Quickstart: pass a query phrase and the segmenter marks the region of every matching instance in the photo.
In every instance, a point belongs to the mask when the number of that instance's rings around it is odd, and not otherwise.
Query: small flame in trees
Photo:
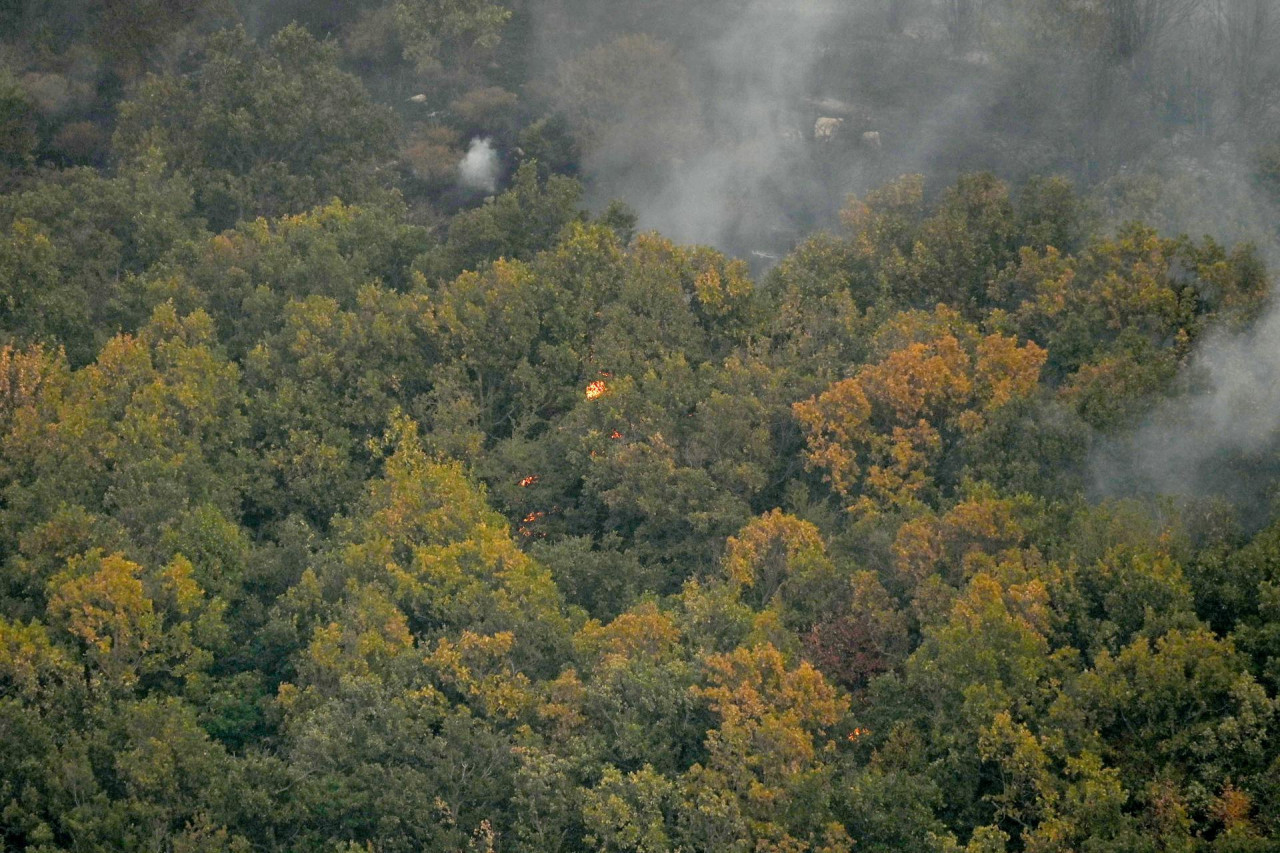
[[[608,390],[607,384],[602,380],[595,380],[587,385],[585,391],[586,400],[595,400],[603,396]]]
[[[540,531],[536,531],[527,526],[540,520],[545,516],[545,512],[541,511],[536,511],[530,513],[522,519],[522,524],[516,529],[521,536],[528,538],[546,538],[547,533]]]
[[[529,475],[520,480],[518,484],[521,488],[526,488],[537,483],[540,479],[539,475]]]

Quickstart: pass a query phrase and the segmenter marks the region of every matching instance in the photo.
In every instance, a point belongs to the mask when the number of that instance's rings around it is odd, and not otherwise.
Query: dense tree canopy
[[[1269,279],[1258,248],[1107,221],[1094,196],[1063,178],[901,176],[844,203],[838,222],[808,235],[769,268],[642,230],[624,204],[584,206],[591,192],[573,174],[595,147],[693,127],[694,94],[669,32],[605,38],[526,88],[517,57],[533,50],[527,4],[427,1],[293,4],[300,22],[260,37],[252,3],[61,3],[0,9],[5,29],[31,35],[30,56],[1,52],[0,182],[0,849],[43,851],[560,851],[846,853],[853,851],[1277,851],[1280,843],[1280,520],[1269,503],[1135,491],[1097,460],[1205,379],[1197,354],[1266,316]],[[1093,59],[1134,73],[1195,4],[1166,0],[1026,4],[1004,19],[982,3],[947,3],[946,37],[967,50],[1038,38],[1074,19]],[[492,194],[456,181],[467,135],[502,141]],[[99,87],[76,96],[87,45],[102,47]],[[1270,478],[1280,449],[1272,435],[1247,459]],[[890,2],[876,7],[891,32],[922,14]],[[50,108],[51,75],[84,103]],[[1263,76],[1264,60],[1241,53],[1233,74]],[[84,157],[58,148],[79,121]],[[1273,193],[1277,173],[1263,158],[1256,187]],[[418,169],[431,156],[448,162],[444,180]]]

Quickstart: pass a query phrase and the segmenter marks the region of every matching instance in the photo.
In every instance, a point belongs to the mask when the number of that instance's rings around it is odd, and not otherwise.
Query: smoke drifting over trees
[[[1259,184],[1259,153],[1280,128],[1280,8],[1267,0],[1100,0],[1088,3],[916,2],[793,3],[777,0],[708,4],[707,16],[684,18],[657,1],[628,18],[594,4],[559,1],[535,5],[542,61],[549,69],[556,102],[580,129],[590,202],[623,197],[637,210],[640,224],[685,240],[713,244],[767,266],[806,232],[831,224],[848,194],[862,194],[902,173],[923,172],[934,189],[964,172],[985,168],[1016,182],[1036,174],[1063,174],[1094,188],[1093,214],[1111,225],[1143,218],[1168,231],[1254,242],[1270,264],[1280,263],[1280,197]],[[1233,478],[1213,471],[1257,441],[1268,451],[1280,410],[1268,402],[1280,378],[1269,335],[1280,323],[1269,317],[1254,333],[1214,344],[1199,362],[1213,391],[1158,409],[1151,424],[1118,451],[1138,468],[1123,487],[1114,461],[1098,456],[1104,489],[1230,494]]]
[[[601,42],[575,58],[555,62],[554,92],[569,115],[587,111],[600,127],[582,141],[586,156],[584,164],[600,199],[619,196],[637,209],[641,223],[682,239],[725,247],[773,249],[813,226],[816,212],[839,206],[839,189],[822,181],[821,152],[815,151],[811,97],[815,75],[826,51],[823,37],[840,21],[836,2],[791,3],[755,0],[722,10],[700,33],[685,33],[676,45],[659,41],[662,30],[651,36],[610,38],[608,29],[586,34],[583,39]],[[612,67],[626,93],[593,88],[600,78],[594,67]],[[554,42],[543,46],[544,56],[565,55]],[[612,101],[595,110],[584,100]]]
[[[638,210],[642,225],[743,253],[755,248],[776,251],[817,224],[831,224],[845,194],[864,192],[901,173],[924,172],[943,186],[964,170],[989,169],[1011,180],[1053,172],[1106,186],[1121,208],[1147,184],[1224,179],[1253,170],[1258,143],[1275,135],[1280,109],[1280,20],[1267,0],[1233,3],[1192,0],[1116,0],[1080,4],[904,1],[842,3],[708,2],[687,10],[658,2],[628,4],[628,13],[607,4],[550,0],[533,5],[540,60],[562,109],[594,126],[582,140],[592,198],[624,197]],[[581,80],[601,80],[592,69],[610,67],[637,80],[635,88],[612,93],[606,85],[583,94]],[[1218,217],[1213,210],[1186,213],[1172,226],[1209,233]],[[1214,201],[1223,209],[1257,201],[1237,193]],[[814,131],[819,119],[838,119],[838,130],[824,137]],[[636,51],[636,30],[653,39],[645,53]]]
[[[1216,495],[1252,505],[1252,512],[1260,512],[1274,489],[1277,475],[1276,449],[1280,444],[1280,312],[1274,308],[1254,326],[1234,333],[1222,331],[1201,342],[1185,371],[1184,391],[1155,407],[1135,432],[1101,449],[1095,462],[1095,476],[1099,487],[1110,494]]]

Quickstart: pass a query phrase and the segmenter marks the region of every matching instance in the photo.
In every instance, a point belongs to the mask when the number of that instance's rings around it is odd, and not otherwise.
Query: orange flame
[[[529,475],[520,480],[518,484],[520,487],[525,488],[536,484],[540,478],[538,475]]]
[[[603,396],[608,390],[607,384],[602,380],[595,380],[587,385],[585,391],[585,395],[588,400],[595,400]]]
[[[542,511],[536,511],[527,515],[523,520],[525,524],[536,522],[546,514]]]
[[[614,429],[609,437],[613,440],[619,440],[624,437],[621,433]]]
[[[870,730],[859,727],[855,727],[852,732],[849,733],[848,740],[852,742],[857,740],[864,736],[870,734]]]

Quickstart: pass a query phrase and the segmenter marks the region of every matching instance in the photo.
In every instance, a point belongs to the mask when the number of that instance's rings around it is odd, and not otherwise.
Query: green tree
[[[511,11],[487,0],[400,0],[393,5],[394,19],[398,27],[405,58],[413,62],[419,72],[437,72],[446,64],[473,62],[492,52],[499,42],[502,29],[511,16]]]
[[[5,170],[3,180],[6,185],[11,181],[14,173],[25,169],[32,164],[34,150],[38,142],[35,110],[10,70],[0,68],[0,162]]]
[[[285,28],[260,49],[241,28],[212,36],[197,74],[147,78],[134,98],[122,104],[114,143],[119,160],[128,164],[155,150],[167,167],[187,176],[195,189],[196,208],[217,231],[258,216],[297,213],[336,197],[352,203],[382,196],[389,183],[395,126],[391,112],[373,103],[358,79],[338,69],[336,48],[320,43],[297,25]]]

